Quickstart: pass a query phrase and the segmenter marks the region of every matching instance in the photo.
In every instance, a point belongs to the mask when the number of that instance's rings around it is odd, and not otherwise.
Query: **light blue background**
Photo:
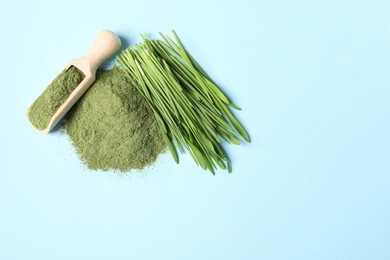
[[[3,1],[0,5],[1,43],[0,161],[0,259],[310,259],[390,259],[390,125],[389,121],[390,107],[390,3],[384,0],[270,1],[79,1]],[[58,133],[43,135],[34,130],[24,115],[28,107],[69,60],[83,55],[99,31],[106,27],[120,34],[126,45],[140,42],[139,33],[168,33],[174,28],[188,49],[242,110],[236,114],[252,136],[252,143],[226,147],[233,162],[233,174],[219,172],[214,176],[196,167],[188,155],[181,157],[181,163],[177,166],[168,154],[161,157],[152,169],[125,177],[110,173],[90,172],[84,169],[66,137]]]

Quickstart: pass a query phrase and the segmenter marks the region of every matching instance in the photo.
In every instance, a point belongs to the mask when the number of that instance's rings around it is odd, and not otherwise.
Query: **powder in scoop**
[[[28,111],[28,117],[33,126],[40,130],[44,130],[48,125],[51,119],[58,109],[65,101],[71,93],[80,83],[85,77],[82,71],[77,68],[72,66],[67,70],[62,71],[35,101],[31,106]]]
[[[98,170],[116,170],[122,172],[126,172],[132,169],[142,169],[151,164],[157,159],[158,155],[166,150],[166,146],[152,110],[138,91],[132,84],[130,78],[116,66],[113,70],[105,71],[98,71],[94,83],[69,112],[66,117],[65,131],[69,136],[81,159],[89,169]]]

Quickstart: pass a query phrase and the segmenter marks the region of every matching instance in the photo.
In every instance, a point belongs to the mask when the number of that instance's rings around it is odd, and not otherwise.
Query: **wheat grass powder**
[[[137,89],[133,86],[130,78],[117,66],[111,70],[105,71],[98,71],[96,75],[96,81],[67,114],[63,130],[70,138],[79,156],[88,169],[105,171],[110,170],[125,172],[134,169],[142,169],[152,164],[160,154],[166,150],[166,145],[152,111]]]
[[[63,70],[51,83],[44,91],[34,102],[30,107],[27,114],[31,124],[39,130],[43,130],[47,128],[51,119],[61,105],[63,104],[73,91],[81,82],[85,77],[84,73],[77,68],[72,66],[67,70]]]

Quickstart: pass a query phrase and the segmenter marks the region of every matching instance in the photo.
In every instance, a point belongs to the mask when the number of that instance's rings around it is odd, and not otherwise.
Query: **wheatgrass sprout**
[[[250,137],[232,113],[229,108],[237,109],[189,53],[184,48],[176,33],[172,31],[175,40],[161,34],[162,40],[151,40],[146,34],[142,35],[144,42],[122,52],[118,57],[119,66],[135,81],[137,88],[146,100],[152,109],[163,136],[176,162],[179,162],[177,148],[182,154],[185,148],[199,166],[209,170],[214,174],[218,166],[231,172],[231,164],[222,146],[222,139],[229,143],[240,144],[239,136],[250,143]]]

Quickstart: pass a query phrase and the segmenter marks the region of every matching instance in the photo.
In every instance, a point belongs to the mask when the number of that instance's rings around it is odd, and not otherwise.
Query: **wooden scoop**
[[[88,53],[84,56],[78,59],[71,60],[64,69],[68,70],[72,66],[76,67],[84,73],[85,77],[69,96],[66,100],[58,109],[51,119],[46,129],[45,129],[40,132],[46,133],[50,132],[55,126],[65,115],[70,109],[85,92],[92,84],[95,80],[96,76],[96,72],[99,66],[109,57],[118,51],[121,45],[121,42],[119,38],[116,34],[109,30],[105,30],[100,32]]]

